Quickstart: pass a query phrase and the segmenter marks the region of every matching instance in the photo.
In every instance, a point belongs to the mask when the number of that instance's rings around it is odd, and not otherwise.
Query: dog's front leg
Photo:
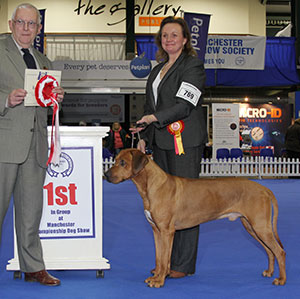
[[[151,272],[154,276],[160,264],[159,259],[158,253],[159,251],[158,247],[160,240],[160,234],[157,227],[153,225],[152,226],[154,239],[155,249],[155,267]],[[158,271],[159,273],[159,270]]]
[[[158,230],[153,230],[154,234],[156,253],[156,266],[154,275],[149,277],[145,281],[149,287],[154,287],[158,288],[163,286],[165,281],[166,276],[170,273],[170,261],[173,242],[174,235],[174,231],[167,230],[163,230],[159,231]]]
[[[160,233],[157,227],[153,225],[152,224],[154,238],[155,248],[155,267],[151,272],[154,276],[157,270],[159,274],[160,273],[160,269],[157,268],[159,268],[161,264],[160,259],[161,257],[157,254],[161,251],[158,248],[159,244],[161,244],[160,241],[161,243]],[[167,275],[169,275],[170,269],[170,264],[169,262],[167,270]]]

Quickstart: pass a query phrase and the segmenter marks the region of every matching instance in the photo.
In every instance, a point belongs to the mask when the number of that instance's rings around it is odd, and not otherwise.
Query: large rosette
[[[50,163],[57,165],[59,164],[59,160],[61,152],[60,138],[59,129],[59,106],[57,100],[57,94],[53,93],[53,89],[59,86],[58,82],[54,77],[49,75],[46,75],[40,79],[36,85],[35,90],[35,96],[38,104],[42,107],[47,107],[53,105],[52,127],[51,136],[51,144],[49,157],[47,162],[47,166]],[[55,132],[53,131],[55,127]]]

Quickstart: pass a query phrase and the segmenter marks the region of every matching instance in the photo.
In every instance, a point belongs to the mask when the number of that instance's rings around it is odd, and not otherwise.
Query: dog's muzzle
[[[104,174],[104,178],[109,182],[110,182],[110,170],[107,170]]]

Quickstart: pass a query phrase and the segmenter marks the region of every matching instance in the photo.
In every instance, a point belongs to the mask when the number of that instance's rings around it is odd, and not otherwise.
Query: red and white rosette
[[[49,157],[47,162],[47,166],[50,163],[57,165],[59,164],[60,155],[61,153],[61,149],[59,129],[59,105],[57,101],[57,94],[52,92],[54,88],[59,86],[58,82],[54,77],[49,75],[45,75],[40,79],[36,85],[35,90],[35,96],[38,104],[42,107],[47,107],[53,105],[52,127],[51,136],[51,144]],[[53,131],[55,127],[55,132]]]

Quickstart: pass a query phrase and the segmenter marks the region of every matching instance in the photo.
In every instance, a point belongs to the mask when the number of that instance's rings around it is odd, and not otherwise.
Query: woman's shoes
[[[182,278],[188,275],[187,274],[187,273],[182,272],[173,270],[171,270],[169,276],[171,278]]]

